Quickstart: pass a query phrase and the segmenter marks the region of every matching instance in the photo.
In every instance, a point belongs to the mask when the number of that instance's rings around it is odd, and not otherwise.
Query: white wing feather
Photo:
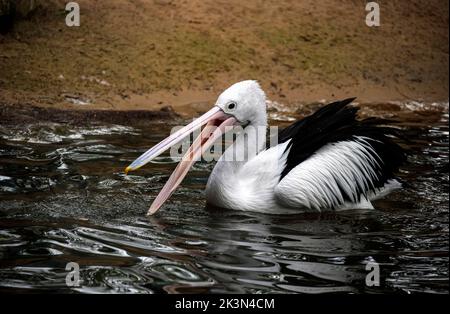
[[[358,204],[362,207],[371,208],[370,198],[374,193],[367,193],[367,198],[361,194],[361,190],[368,192],[373,185],[372,181],[377,177],[379,168],[382,161],[364,137],[358,137],[353,141],[344,141],[325,145],[309,158],[290,171],[279,183],[275,188],[276,199],[283,206],[321,210],[327,208],[347,208],[349,203],[344,200],[344,192],[350,199],[350,203]]]

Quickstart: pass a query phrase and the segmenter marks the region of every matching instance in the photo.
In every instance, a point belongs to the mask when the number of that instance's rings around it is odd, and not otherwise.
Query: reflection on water
[[[175,160],[165,157],[129,176],[123,175],[123,168],[145,150],[167,135],[172,126],[163,121],[144,127],[135,128],[116,125],[98,125],[90,127],[72,127],[56,124],[39,124],[24,126],[0,126],[0,292],[34,291],[97,293],[269,293],[383,293],[448,292],[448,104],[434,104],[427,106],[417,103],[405,104],[387,104],[364,107],[363,114],[397,119],[411,142],[411,156],[401,175],[412,186],[376,203],[375,211],[359,210],[326,214],[272,215],[205,209],[203,189],[213,164],[198,163],[182,185],[156,217],[145,218],[144,213],[175,166]],[[365,265],[372,260],[380,264],[381,287],[365,286]],[[66,287],[67,262],[78,262],[81,268],[81,287]],[[276,121],[293,115],[272,105],[271,116]]]

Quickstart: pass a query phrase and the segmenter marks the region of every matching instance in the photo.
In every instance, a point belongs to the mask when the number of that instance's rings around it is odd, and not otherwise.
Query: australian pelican
[[[393,141],[395,130],[384,125],[382,120],[372,118],[361,120],[356,119],[358,108],[350,105],[354,98],[330,103],[309,116],[294,123],[280,132],[278,138],[278,145],[266,149],[266,135],[267,119],[265,94],[257,82],[248,80],[234,84],[220,95],[214,107],[203,115],[150,149],[128,166],[126,172],[138,169],[171,147],[178,143],[195,130],[205,126],[185,155],[149,209],[148,214],[154,214],[170,196],[181,182],[195,161],[199,159],[204,152],[229,129],[241,125],[244,129],[231,146],[227,148],[216,164],[209,178],[206,188],[207,203],[222,208],[270,213],[317,211],[329,209],[372,208],[371,200],[386,194],[390,191],[401,186],[400,181],[395,177],[395,173],[406,158],[403,149]],[[236,160],[235,156],[241,154],[245,155],[245,160]]]

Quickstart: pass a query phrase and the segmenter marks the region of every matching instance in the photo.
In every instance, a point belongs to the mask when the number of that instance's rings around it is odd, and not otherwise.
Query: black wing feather
[[[343,141],[355,141],[359,137],[364,137],[374,151],[373,157],[379,161],[380,166],[377,170],[377,179],[370,182],[370,186],[364,187],[358,187],[359,194],[366,195],[369,190],[375,191],[375,189],[383,187],[388,180],[396,178],[395,173],[398,169],[406,160],[405,150],[392,140],[393,138],[399,137],[398,130],[384,125],[388,122],[386,120],[374,118],[370,118],[362,120],[357,120],[358,107],[348,105],[356,98],[349,98],[344,100],[331,103],[321,108],[311,115],[294,123],[280,132],[278,142],[281,143],[291,140],[290,145],[285,149],[290,149],[287,159],[286,165],[281,175],[280,180],[289,173],[292,169],[310,157],[319,149],[328,144]],[[344,198],[348,200],[350,197],[341,189]]]

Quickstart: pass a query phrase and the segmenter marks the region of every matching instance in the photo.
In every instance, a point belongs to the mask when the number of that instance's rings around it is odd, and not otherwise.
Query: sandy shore
[[[122,0],[104,1],[80,0],[82,23],[77,29],[65,26],[64,0],[41,1],[36,12],[29,18],[18,21],[12,31],[5,35],[0,35],[0,104],[11,107],[20,104],[22,109],[28,105],[46,108],[102,110],[157,110],[170,105],[177,113],[189,115],[209,107],[220,92],[234,82],[245,79],[258,79],[270,98],[288,105],[356,96],[360,102],[378,102],[398,100],[448,101],[448,1],[441,0],[421,1],[381,1],[381,27],[370,28],[365,25],[364,2],[352,0],[336,1],[260,1],[213,0],[173,1],[167,0],[141,1]]]

